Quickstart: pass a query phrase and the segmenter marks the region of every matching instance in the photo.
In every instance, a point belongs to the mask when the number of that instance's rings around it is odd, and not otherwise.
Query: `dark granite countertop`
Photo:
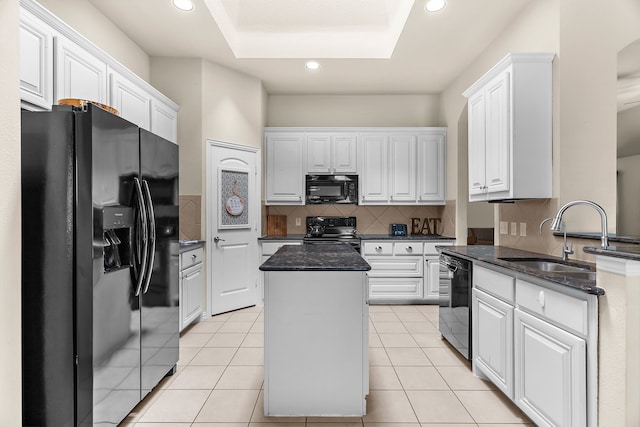
[[[358,252],[349,245],[345,244],[314,244],[312,245],[286,245],[281,248],[264,263],[258,268],[263,271],[367,271],[371,269],[370,265],[362,258]]]
[[[522,273],[564,286],[574,288],[590,294],[600,296],[605,294],[604,289],[597,287],[595,280],[581,279],[564,275],[557,273],[546,272],[538,269],[524,266],[500,259],[501,258],[539,258],[561,260],[561,258],[533,252],[498,246],[477,246],[442,246],[437,248],[440,252],[459,256],[474,261],[480,261]],[[567,263],[582,266],[587,266],[593,271],[595,271],[595,264],[582,261],[575,261],[571,260]]]
[[[584,252],[597,255],[601,255],[637,261],[640,261],[640,245],[634,244],[630,245],[623,245],[607,246],[605,249],[600,246],[594,247],[584,247]]]
[[[277,241],[288,240],[302,240],[306,236],[303,234],[287,234],[289,235],[281,236],[262,236],[257,239],[260,241],[266,241],[273,240]]]
[[[446,236],[431,234],[433,235],[422,235],[394,236],[386,234],[360,234],[359,237],[363,240],[397,240],[422,241],[445,240],[455,240],[455,238]]]
[[[608,238],[609,242],[618,242],[628,244],[640,244],[640,236],[632,236],[618,235],[614,233],[609,233]],[[601,232],[567,232],[567,237],[595,240],[600,241],[601,239]],[[554,235],[561,237],[563,236],[563,232],[554,232]]]
[[[179,241],[180,247],[180,253],[198,248],[206,246],[205,245],[205,241],[199,240],[181,240]]]

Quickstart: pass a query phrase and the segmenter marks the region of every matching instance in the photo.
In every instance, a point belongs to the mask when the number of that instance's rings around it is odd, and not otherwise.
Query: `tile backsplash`
[[[179,212],[180,216],[179,223],[180,230],[179,237],[180,240],[201,240],[201,195],[179,195]]]
[[[263,206],[263,215],[287,215],[287,234],[305,234],[305,217],[310,216],[355,216],[357,220],[357,231],[361,234],[388,234],[390,223],[403,223],[407,225],[409,233],[411,232],[411,218],[441,218],[436,231],[439,234],[449,235],[453,236],[454,229],[452,225],[454,216],[451,218],[445,217],[444,213],[449,210],[449,206],[384,206],[340,205],[304,205],[300,206]],[[263,223],[263,234],[266,234],[266,219]],[[296,218],[300,218],[300,226],[296,225]]]

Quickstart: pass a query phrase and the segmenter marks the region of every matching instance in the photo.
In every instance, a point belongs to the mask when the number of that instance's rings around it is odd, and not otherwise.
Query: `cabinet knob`
[[[192,260],[194,260],[198,257],[194,254],[191,256]]]
[[[375,248],[376,251],[380,251],[383,249],[381,248],[383,247],[379,246]]]
[[[545,306],[545,296],[544,291],[540,291],[538,295],[538,302],[542,308],[543,307]]]
[[[413,250],[414,249],[410,246],[409,246],[405,249],[409,252],[412,252]]]

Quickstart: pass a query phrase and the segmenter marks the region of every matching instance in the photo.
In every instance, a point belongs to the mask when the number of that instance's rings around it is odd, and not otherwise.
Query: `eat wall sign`
[[[411,235],[420,235],[441,234],[438,230],[441,223],[441,218],[411,218]]]

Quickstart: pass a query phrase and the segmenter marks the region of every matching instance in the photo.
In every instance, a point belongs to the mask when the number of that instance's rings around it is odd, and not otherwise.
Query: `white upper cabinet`
[[[422,204],[443,204],[446,196],[445,191],[445,171],[446,135],[444,129],[430,133],[418,135],[417,148],[418,153],[417,157],[418,161],[418,202]]]
[[[359,178],[360,186],[360,200],[362,204],[374,203],[387,203],[389,200],[389,167],[388,136],[385,134],[363,134],[361,137],[361,147],[362,166]]]
[[[53,102],[53,40],[54,30],[26,10],[21,9],[19,30],[20,38],[20,86],[22,104],[28,103],[41,109],[50,109]]]
[[[308,173],[354,174],[357,173],[357,161],[356,157],[357,149],[357,133],[329,133],[320,132],[307,134],[307,165],[306,169]]]
[[[553,53],[513,53],[508,55],[465,92],[464,96],[468,98],[469,142],[469,201],[544,198],[551,198],[552,158],[552,69]]]
[[[145,91],[125,77],[114,71],[110,71],[110,94],[109,105],[117,109],[122,117],[142,128],[151,131],[151,96]]]
[[[121,116],[142,128],[146,129],[173,142],[177,142],[177,116],[179,108],[176,104],[150,85],[86,39],[34,0],[20,0],[20,82],[21,106],[28,110],[50,110],[52,105],[62,98],[77,98],[109,105],[118,110]]]
[[[305,134],[289,132],[273,132],[265,131],[265,203],[273,205],[279,204],[284,205],[303,205],[305,200],[304,196],[305,178],[303,167]]]
[[[441,205],[445,203],[445,174],[446,128],[404,128],[400,131],[391,128],[377,132],[368,132],[361,135],[360,147],[361,155],[360,182],[361,204],[395,204],[399,205],[416,204]]]
[[[55,50],[55,99],[70,98],[84,99],[100,103],[107,104],[107,63],[94,56],[72,41],[62,37],[56,37],[54,42]]]
[[[390,201],[395,203],[402,202],[410,202],[414,203],[416,200],[416,135],[391,135],[389,140],[391,159],[391,167],[390,184],[391,188]]]
[[[151,132],[172,142],[177,143],[177,110],[168,104],[155,97],[151,98]]]

